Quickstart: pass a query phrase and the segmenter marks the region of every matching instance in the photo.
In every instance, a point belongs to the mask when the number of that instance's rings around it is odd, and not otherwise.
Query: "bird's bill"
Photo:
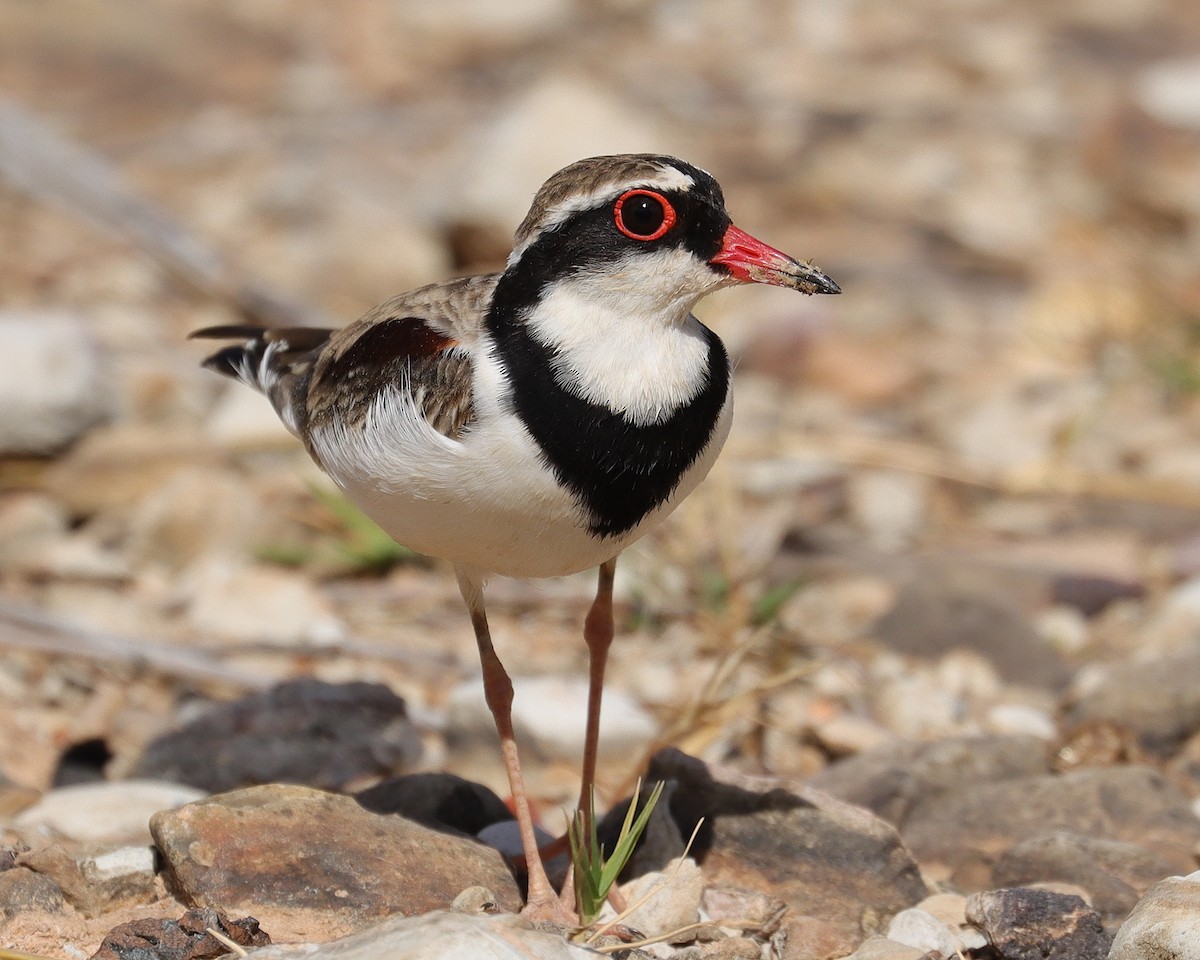
[[[720,251],[710,260],[711,264],[723,266],[737,281],[748,283],[763,283],[790,288],[808,294],[840,294],[841,290],[837,283],[811,264],[802,263],[769,246],[731,224],[726,230]]]

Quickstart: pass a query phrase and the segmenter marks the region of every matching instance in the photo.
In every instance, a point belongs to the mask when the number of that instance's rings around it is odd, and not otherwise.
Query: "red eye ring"
[[[667,233],[675,223],[677,218],[673,205],[661,194],[647,189],[634,189],[626,192],[616,202],[614,208],[614,219],[617,229],[629,238],[644,242],[657,240]],[[622,211],[626,202],[638,196],[650,197],[661,206],[662,220],[651,233],[639,233],[627,226]]]

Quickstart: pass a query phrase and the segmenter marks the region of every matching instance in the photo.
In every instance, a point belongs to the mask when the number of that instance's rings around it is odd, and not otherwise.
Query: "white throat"
[[[723,285],[722,278],[688,252],[681,250],[631,257],[600,272],[577,274],[549,285],[527,319],[531,335],[557,351],[555,375],[562,386],[592,402],[603,405],[639,426],[662,421],[698,394],[708,373],[709,346],[703,326],[689,312],[703,295]]]

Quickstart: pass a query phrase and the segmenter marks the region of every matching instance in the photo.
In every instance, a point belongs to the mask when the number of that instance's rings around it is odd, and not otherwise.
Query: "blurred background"
[[[25,798],[62,781],[65,752],[96,776],[137,772],[147,744],[203,707],[297,676],[381,681],[405,699],[424,751],[398,767],[454,770],[503,790],[502,769],[478,691],[475,646],[448,567],[399,551],[342,503],[259,397],[198,367],[205,350],[185,334],[253,311],[343,323],[393,293],[450,275],[498,268],[534,190],[558,167],[586,155],[631,151],[672,152],[714,173],[741,228],[828,271],[846,294],[809,300],[774,288],[725,291],[698,310],[737,354],[738,424],[718,470],[667,525],[623,560],[602,788],[611,801],[653,745],[670,741],[705,756],[798,777],[890,739],[982,730],[1033,733],[1061,753],[1107,665],[1195,653],[1200,614],[1200,7],[1192,0],[759,0],[441,0],[218,0],[0,0],[0,730],[0,783]],[[516,677],[534,792],[554,809],[574,792],[578,744],[567,736],[586,662],[578,629],[593,585],[591,579],[493,584],[491,605],[500,653]],[[400,769],[350,771],[343,785]],[[1136,749],[1116,735],[1113,757]]]

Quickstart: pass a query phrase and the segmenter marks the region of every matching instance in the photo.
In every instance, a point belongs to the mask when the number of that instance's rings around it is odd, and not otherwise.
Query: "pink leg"
[[[612,592],[616,561],[615,557],[599,566],[597,592],[585,621],[584,634],[589,652],[589,688],[580,803],[586,834],[591,828],[593,798],[598,746],[601,703],[607,658],[614,635]]]
[[[612,595],[616,557],[601,564],[598,571],[597,593],[585,620],[584,633],[589,653],[589,687],[584,752],[579,808],[582,824],[582,837],[589,837],[593,828],[594,812],[594,786],[597,761],[601,704],[606,663],[614,634]],[[561,900],[565,904],[574,902],[572,871],[568,873],[568,881],[561,894]]]
[[[544,919],[574,923],[574,916],[564,910],[550,884],[538,850],[532,819],[521,773],[511,716],[513,690],[510,678],[494,650],[484,608],[482,578],[473,570],[456,568],[460,589],[469,610],[481,659],[485,697],[494,718],[500,741],[528,871],[527,903],[523,913],[533,919]]]

